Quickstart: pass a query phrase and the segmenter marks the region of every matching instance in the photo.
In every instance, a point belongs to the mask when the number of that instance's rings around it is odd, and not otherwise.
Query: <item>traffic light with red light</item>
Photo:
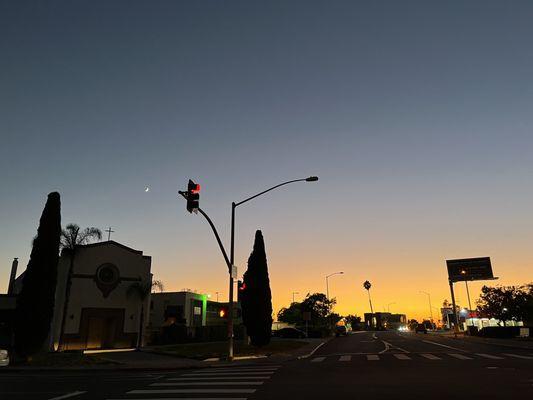
[[[195,183],[191,180],[189,180],[187,194],[187,210],[192,213],[193,212],[197,212],[199,205],[200,189],[200,185]]]
[[[237,285],[238,283],[238,287],[237,298],[238,302],[242,302],[245,290],[246,290],[246,285],[243,281],[239,280],[238,279]]]

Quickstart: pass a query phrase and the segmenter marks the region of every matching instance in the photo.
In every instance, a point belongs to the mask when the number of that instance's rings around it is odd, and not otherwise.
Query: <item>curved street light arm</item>
[[[310,181],[311,176],[310,178],[306,178],[287,181],[280,184],[274,186],[257,194],[236,203],[233,203],[233,207],[236,207],[242,204],[262,195],[277,188],[291,183],[303,181]]]

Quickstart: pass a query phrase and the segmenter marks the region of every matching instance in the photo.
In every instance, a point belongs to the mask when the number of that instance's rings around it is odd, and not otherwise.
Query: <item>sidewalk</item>
[[[206,368],[222,366],[224,365],[237,364],[241,366],[266,362],[283,362],[295,359],[308,354],[322,343],[327,341],[331,338],[323,339],[306,339],[309,343],[296,349],[286,352],[276,353],[270,356],[262,358],[247,358],[230,362],[226,360],[208,361],[203,361],[180,357],[174,355],[157,353],[150,349],[146,349],[141,351],[133,351],[129,350],[113,352],[104,352],[85,356],[88,357],[97,357],[98,363],[89,363],[81,365],[59,365],[55,366],[23,365],[19,365],[4,367],[0,367],[0,374],[3,372],[26,371],[35,371],[78,372],[83,371],[87,372],[108,371],[130,371],[134,370],[155,371]]]

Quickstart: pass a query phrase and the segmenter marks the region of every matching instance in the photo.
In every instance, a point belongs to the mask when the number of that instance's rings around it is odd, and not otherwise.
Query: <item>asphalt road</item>
[[[0,398],[12,400],[113,399],[145,400],[150,399],[251,399],[357,399],[361,398],[384,399],[408,399],[421,397],[431,399],[480,399],[533,398],[533,350],[493,345],[445,337],[435,334],[422,334],[387,332],[363,332],[331,340],[308,357],[277,364],[265,360],[252,365],[237,363],[233,366],[168,372],[84,372],[70,373],[0,372]]]

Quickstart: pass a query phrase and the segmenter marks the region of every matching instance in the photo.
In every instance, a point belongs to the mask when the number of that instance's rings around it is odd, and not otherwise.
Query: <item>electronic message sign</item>
[[[449,260],[446,261],[447,265],[449,279],[451,282],[464,281],[487,280],[498,279],[493,276],[491,262],[489,257],[482,257],[480,258],[473,258]]]

